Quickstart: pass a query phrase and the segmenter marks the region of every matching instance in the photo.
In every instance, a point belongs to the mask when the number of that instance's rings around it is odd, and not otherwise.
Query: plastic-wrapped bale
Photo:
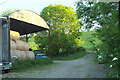
[[[26,57],[27,59],[31,58],[30,59],[34,58],[34,53],[31,51],[25,51]]]
[[[15,50],[17,49],[17,45],[15,41],[14,40],[10,40],[10,49]]]
[[[13,40],[19,40],[20,39],[20,35],[19,32],[14,31],[10,30],[10,39]]]
[[[20,40],[16,40],[17,48],[17,50],[24,51],[28,51],[29,49],[29,44],[26,42]]]

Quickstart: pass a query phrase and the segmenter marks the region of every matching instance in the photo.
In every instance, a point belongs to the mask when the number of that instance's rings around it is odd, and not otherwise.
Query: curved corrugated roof
[[[41,17],[36,13],[32,11],[28,10],[18,10],[14,12],[3,16],[11,17],[10,18],[10,29],[16,31],[20,32],[21,36],[23,34],[27,34],[37,32],[44,30],[48,30],[49,28],[47,24],[43,18]]]

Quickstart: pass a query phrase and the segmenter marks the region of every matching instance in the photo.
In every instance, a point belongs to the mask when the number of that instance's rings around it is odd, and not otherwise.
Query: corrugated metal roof
[[[26,34],[37,32],[45,30],[49,30],[49,28],[47,24],[43,18],[38,15],[38,14],[32,11],[28,10],[18,10],[16,11],[6,15],[3,16],[5,17],[9,17],[10,19],[10,29],[16,31],[18,31],[21,35]]]

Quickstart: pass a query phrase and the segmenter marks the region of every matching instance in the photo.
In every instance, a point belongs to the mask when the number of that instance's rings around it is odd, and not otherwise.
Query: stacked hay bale
[[[11,58],[16,57],[20,60],[24,60],[30,58],[34,58],[34,53],[31,51],[29,51],[29,44],[28,43],[21,40],[20,39],[20,34],[18,32],[10,30],[10,44],[11,54]]]

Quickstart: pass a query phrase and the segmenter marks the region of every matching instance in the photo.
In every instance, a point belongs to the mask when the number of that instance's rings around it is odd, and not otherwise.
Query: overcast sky
[[[69,7],[70,6],[75,9],[74,10],[75,12],[76,7],[74,6],[76,1],[80,1],[78,0],[0,0],[0,13],[4,12],[3,11],[11,9],[11,10],[18,9],[16,10],[21,9],[26,9],[31,10],[39,14],[40,14],[40,13],[44,7],[46,7],[50,5],[51,4],[61,4]]]

